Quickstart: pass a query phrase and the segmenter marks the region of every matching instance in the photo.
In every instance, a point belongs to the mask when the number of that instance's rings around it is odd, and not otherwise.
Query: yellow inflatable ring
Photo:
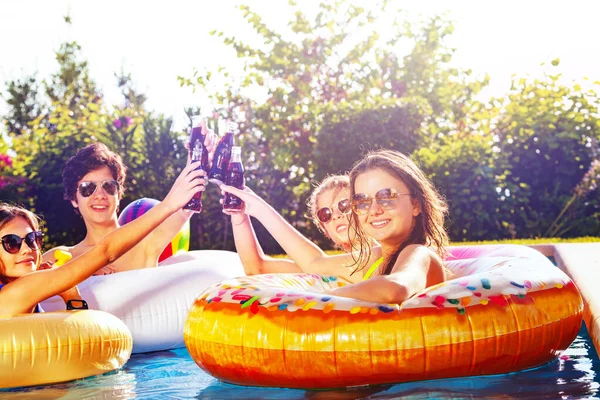
[[[482,246],[478,248],[455,248],[446,264],[455,274],[455,278],[426,290],[401,304],[378,304],[326,295],[324,291],[346,284],[338,278],[308,274],[275,274],[244,277],[225,281],[211,287],[198,297],[191,309],[184,327],[184,339],[191,356],[202,369],[224,381],[240,385],[320,389],[512,372],[537,366],[552,360],[574,340],[581,325],[583,304],[577,289],[567,276],[537,251],[521,246]]]
[[[117,317],[101,311],[85,310],[29,314],[10,316],[0,316],[0,388],[6,388],[55,383],[78,379],[108,372],[122,367],[130,357],[133,343],[129,330]]]

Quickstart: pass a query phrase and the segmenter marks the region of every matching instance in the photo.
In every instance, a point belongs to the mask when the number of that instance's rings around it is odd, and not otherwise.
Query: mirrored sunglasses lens
[[[340,213],[345,214],[349,212],[351,210],[350,203],[349,199],[342,199],[338,204],[338,209]]]
[[[111,180],[112,181],[107,181],[103,182],[102,187],[105,192],[109,195],[114,195],[118,192],[119,185],[117,181]]]
[[[92,195],[95,192],[96,188],[96,184],[92,182],[84,182],[79,185],[79,190],[80,194],[84,197],[88,197]]]
[[[372,200],[368,195],[362,194],[356,194],[353,196],[352,207],[355,213],[359,214],[363,214],[367,213],[371,205]]]
[[[317,218],[318,218],[320,222],[325,223],[329,222],[331,220],[332,214],[331,210],[329,208],[325,207],[326,208],[322,208],[317,211]]]
[[[388,189],[382,189],[377,192],[375,197],[378,198],[387,199],[395,197],[397,197],[397,192],[396,190],[391,188],[386,188]]]

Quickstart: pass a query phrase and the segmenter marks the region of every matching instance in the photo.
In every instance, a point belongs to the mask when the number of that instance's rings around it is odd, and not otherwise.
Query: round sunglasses
[[[42,242],[43,234],[41,231],[35,231],[29,233],[22,238],[15,234],[8,234],[4,236],[0,239],[3,247],[5,251],[11,254],[15,254],[19,252],[21,248],[23,241],[29,246],[31,250],[37,251],[41,249],[43,241]]]
[[[332,220],[333,216],[333,209],[329,207],[323,207],[316,212],[317,219],[322,223],[327,223]],[[342,199],[335,205],[332,207],[336,207],[338,211],[342,214],[348,214],[351,210],[351,205],[349,199]]]
[[[109,195],[114,195],[118,192],[120,187],[119,183],[115,180],[107,180],[100,182],[96,182],[86,181],[79,183],[78,190],[82,197],[88,197],[94,194],[98,186],[101,186],[104,191]]]
[[[385,188],[387,189],[382,189],[376,192],[374,198],[364,193],[358,193],[353,195],[352,200],[352,210],[359,215],[364,215],[368,213],[371,207],[373,200],[382,208],[385,210],[393,210],[396,206],[396,200],[401,196],[410,196],[410,193],[398,193],[394,188]]]

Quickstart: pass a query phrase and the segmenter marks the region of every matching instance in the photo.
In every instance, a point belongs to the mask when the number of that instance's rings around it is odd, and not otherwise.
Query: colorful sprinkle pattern
[[[239,303],[241,308],[255,314],[262,311],[275,312],[279,311],[294,312],[298,311],[319,310],[326,314],[332,311],[344,311],[354,314],[389,314],[407,309],[424,308],[435,308],[441,310],[454,307],[460,315],[465,314],[467,309],[472,306],[494,304],[505,306],[512,301],[519,301],[532,292],[554,288],[562,288],[570,282],[569,278],[544,257],[500,256],[483,257],[466,259],[453,259],[447,262],[447,266],[454,274],[453,279],[428,288],[399,305],[395,304],[380,304],[333,296],[324,292],[350,283],[344,279],[333,276],[326,276],[314,274],[272,274],[249,276],[224,281],[210,287],[202,293],[197,301],[206,302],[205,307],[217,302]]]

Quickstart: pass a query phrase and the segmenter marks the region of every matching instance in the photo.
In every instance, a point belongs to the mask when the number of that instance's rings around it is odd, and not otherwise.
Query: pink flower
[[[118,129],[120,129],[122,125],[121,121],[120,119],[116,119],[113,121],[113,125]]]
[[[0,154],[0,168],[9,167],[9,168],[13,166],[12,158],[7,154]]]
[[[132,121],[131,117],[127,116],[124,117],[125,122],[125,126],[127,126],[131,125],[131,121]]]

